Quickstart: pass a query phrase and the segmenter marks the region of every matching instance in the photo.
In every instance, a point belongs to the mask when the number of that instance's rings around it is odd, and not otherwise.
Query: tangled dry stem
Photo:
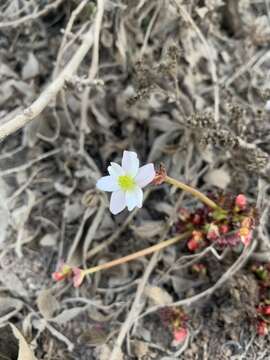
[[[83,39],[82,45],[78,48],[76,54],[64,68],[62,72],[59,73],[63,56],[69,45],[74,44],[73,39],[80,39],[81,34],[85,32],[86,26],[89,27],[89,22],[85,22],[69,43],[67,41],[78,15],[82,10],[87,1],[83,1],[73,12],[64,33],[58,55],[52,82],[32,105],[21,114],[15,117],[9,122],[0,127],[0,140],[2,140],[27,124],[41,113],[60,91],[63,99],[63,89],[66,81],[70,81],[70,74],[75,74],[83,59],[93,44],[99,49],[101,23],[98,31],[94,33],[94,25]],[[172,154],[175,171],[189,181],[198,181],[202,174],[208,171],[210,167],[215,167],[219,161],[223,161],[224,157],[209,165],[203,165],[202,157],[198,156],[194,165],[193,161],[195,156],[196,146],[193,146],[193,136],[182,125],[176,130],[180,133],[184,130],[185,134],[176,146],[170,148],[168,144],[171,140],[174,145],[174,139],[165,132],[162,122],[168,120],[162,118],[160,131],[162,135],[152,144],[151,156],[158,160],[162,155]],[[143,295],[144,289],[153,273],[159,258],[159,254],[155,254],[147,265],[142,277],[129,284],[109,289],[113,293],[117,293],[138,285],[136,294],[126,318],[120,328],[113,352],[113,356],[118,360],[123,343],[129,338],[129,333],[137,320],[152,312],[157,311],[158,307],[150,308],[143,314],[145,304]],[[179,10],[180,14],[191,26],[204,46],[204,56],[210,64],[211,84],[211,93],[213,87],[215,106],[215,120],[222,116],[223,105],[219,96],[220,91],[215,60],[212,48],[212,41],[203,32],[193,19],[191,15],[179,1],[172,1]],[[269,252],[263,252],[253,253],[257,242],[253,242],[251,247],[247,249],[219,280],[214,286],[193,297],[181,300],[170,306],[176,306],[183,305],[188,306],[193,303],[209,296],[233,276],[241,267],[249,256],[254,256],[255,259],[264,260],[269,260]],[[263,48],[255,52],[246,63],[240,63],[238,69],[236,64],[233,71],[224,71],[225,76],[221,77],[220,84],[230,87],[234,91],[233,85],[242,77],[243,83],[245,82],[243,75],[248,74],[252,69],[255,74],[263,69],[262,65],[268,58],[267,48]],[[118,226],[114,223],[114,231],[99,242],[93,243],[91,233],[90,242],[92,247],[85,256],[90,259],[97,255],[101,256],[102,252],[117,240],[121,240],[120,236],[127,230],[132,221],[137,221],[138,212],[134,211]],[[40,11],[10,22],[0,23],[0,28],[22,24],[29,20],[34,20],[60,5],[63,1],[57,0]],[[143,45],[138,53],[145,54],[157,20],[162,2],[160,0],[154,7],[149,24],[143,38]],[[25,165],[1,171],[3,175],[9,176],[28,170],[40,160],[44,160],[51,155],[57,155],[54,150]],[[266,208],[262,213],[262,221],[258,234],[259,240],[263,239],[264,243],[269,247],[269,238],[267,234],[267,205],[261,203],[259,209]],[[29,186],[43,168],[35,169],[30,176],[9,199],[9,203],[13,203]],[[64,342],[69,349],[73,349],[73,345],[70,340],[51,326],[52,335]],[[187,159],[184,166],[180,165],[178,153],[182,151],[188,146]],[[241,146],[245,149],[256,149],[256,143],[249,144],[240,138]],[[9,153],[1,155],[1,159],[9,158],[20,153],[21,147]],[[131,114],[142,125],[144,117],[138,108],[135,116],[130,109]],[[115,150],[120,151],[126,143],[122,142],[117,137],[118,144],[109,145]],[[93,73],[97,74],[100,59],[94,58],[92,64]],[[103,146],[102,151],[107,152],[101,160],[105,163],[108,159],[109,147]],[[158,128],[158,119],[151,119],[152,114],[148,115],[154,125],[152,131]],[[186,267],[202,257],[198,257],[179,266]],[[87,216],[83,223],[81,237],[85,239],[84,227],[89,218]],[[147,1],[141,1],[136,9],[138,11],[144,7]],[[126,130],[125,125],[130,119],[124,118],[122,129],[124,135]],[[107,293],[108,289],[100,288],[96,290],[98,294]],[[238,99],[244,103],[248,103],[240,95],[234,92]],[[136,148],[136,143],[130,137],[127,142]],[[83,105],[87,109],[89,97],[89,92]],[[62,287],[57,294],[62,294],[68,290]],[[175,209],[183,202],[182,194],[177,205]],[[75,132],[76,128],[71,119],[70,123]],[[260,196],[267,198],[265,190]],[[92,169],[93,164],[88,162],[88,167]],[[97,11],[100,17],[102,22],[101,11]],[[123,29],[128,24],[123,21]],[[38,202],[46,200],[45,196]],[[175,86],[179,86],[176,78]],[[187,105],[184,98],[180,99]],[[219,68],[219,73],[221,74],[223,70]],[[183,95],[178,88],[178,94]],[[68,109],[66,105],[66,112],[68,117]],[[97,17],[94,24],[98,24]],[[247,106],[255,105],[251,102]],[[167,223],[172,223],[170,218]],[[92,87],[92,81],[88,82]],[[62,234],[63,240],[66,234]],[[59,255],[63,254],[59,249]]]
[[[215,284],[211,287],[200,293],[188,298],[174,302],[170,304],[165,304],[161,306],[155,306],[149,309],[145,312],[139,316],[137,320],[153,312],[155,312],[165,306],[171,307],[180,306],[190,306],[194,303],[206,297],[210,296],[219,288],[225,283],[233,277],[243,266],[248,260],[254,251],[257,245],[257,241],[255,239],[248,248],[247,246],[238,258],[228,269]]]
[[[93,44],[94,38],[92,25],[84,36],[82,43],[78,49],[69,62],[59,75],[44,91],[35,101],[20,114],[0,127],[0,141],[4,140],[8,136],[14,133],[18,130],[22,128],[38,116],[48,105],[56,96],[58,92],[62,89],[66,81],[68,81],[76,72],[79,66]]]
[[[19,18],[15,20],[6,21],[4,22],[0,22],[0,29],[5,28],[12,27],[16,27],[27,22],[33,21],[42,17],[46,15],[52,10],[56,9],[62,4],[64,0],[57,0],[52,3],[46,6],[41,10],[35,10],[30,14]]]

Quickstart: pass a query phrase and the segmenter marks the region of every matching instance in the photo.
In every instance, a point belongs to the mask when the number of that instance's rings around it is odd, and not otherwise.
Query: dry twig
[[[142,308],[142,304],[143,304],[141,300],[144,289],[149,277],[155,266],[157,262],[159,257],[159,253],[155,253],[152,257],[146,269],[137,289],[136,295],[131,308],[125,321],[122,325],[118,336],[115,343],[111,356],[110,360],[118,360],[121,352],[121,348],[127,334],[131,328],[134,322],[134,320],[140,312]]]
[[[92,61],[90,68],[89,67],[88,79],[91,83],[93,81],[98,71],[99,59],[99,44],[101,28],[102,21],[104,10],[104,0],[98,0],[97,7],[97,12],[94,27],[95,31],[94,38],[94,43]],[[85,132],[89,132],[87,123],[87,119],[88,103],[90,92],[91,87],[86,87],[82,96],[81,111],[80,135],[79,140],[80,151],[82,154],[84,150],[84,146]]]
[[[91,47],[93,43],[93,31],[92,26],[85,35],[82,43],[67,65],[59,75],[29,107],[24,110],[22,114],[17,115],[17,116],[0,127],[0,141],[4,139],[11,134],[15,132],[23,127],[39,115],[45,108],[55,97],[64,85],[66,81],[70,79],[74,75],[83,59],[86,55]]]
[[[18,19],[4,22],[0,23],[0,30],[1,28],[12,27],[16,27],[24,23],[32,21],[37,19],[48,14],[50,11],[58,8],[64,0],[56,0],[49,4],[43,9],[39,11],[36,11],[31,14],[24,16]]]
[[[180,3],[179,0],[174,0],[174,2],[180,11],[187,22],[189,22],[194,29],[200,39],[204,45],[205,53],[206,58],[209,60],[211,72],[213,83],[214,88],[215,110],[215,121],[218,122],[219,118],[219,105],[220,101],[219,94],[219,86],[218,82],[217,71],[215,62],[213,58],[212,49],[209,44],[202,32],[196,24],[190,15],[186,10]]]

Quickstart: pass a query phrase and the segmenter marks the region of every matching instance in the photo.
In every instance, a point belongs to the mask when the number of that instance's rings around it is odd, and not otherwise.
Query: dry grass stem
[[[7,137],[23,127],[38,116],[45,108],[54,98],[68,80],[74,75],[83,59],[86,55],[91,47],[93,43],[93,30],[91,26],[88,31],[85,35],[82,43],[72,58],[56,79],[51,83],[31,105],[24,110],[22,114],[18,115],[14,118],[5,124],[0,126],[0,142]]]

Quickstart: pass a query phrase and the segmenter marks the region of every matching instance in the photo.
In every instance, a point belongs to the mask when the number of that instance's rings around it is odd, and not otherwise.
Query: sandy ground
[[[206,359],[262,360],[270,358],[269,337],[257,334],[258,321],[263,318],[268,327],[269,317],[258,315],[258,304],[270,302],[270,270],[263,282],[254,275],[254,266],[267,266],[269,259],[269,113],[264,107],[270,96],[269,84],[270,52],[270,4],[268,0],[191,0],[129,0],[53,0],[22,1],[5,0],[0,3],[0,228],[0,360],[18,360],[38,359],[110,360],[133,359],[143,360]],[[180,207],[192,212],[201,204],[189,195],[164,184],[146,187],[143,208],[113,216],[108,210],[109,198],[107,194],[96,189],[96,180],[105,175],[110,161],[120,163],[124,150],[136,151],[141,163],[164,164],[168,174],[212,196],[220,191],[233,196],[244,193],[250,207],[257,208],[256,223],[249,246],[230,246],[223,248],[208,245],[191,252],[185,240],[162,251],[87,277],[81,287],[75,289],[69,281],[53,282],[52,274],[61,258],[72,265],[89,267],[124,256],[158,243],[174,235],[179,229]],[[183,342],[174,341],[174,323],[164,321],[167,305],[185,317],[183,324],[188,333]],[[204,264],[205,272],[194,272],[193,264]],[[9,323],[15,325],[20,332],[19,336]]]

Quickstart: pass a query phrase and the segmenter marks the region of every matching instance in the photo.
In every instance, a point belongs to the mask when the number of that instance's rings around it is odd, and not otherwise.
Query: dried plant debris
[[[30,347],[21,333],[14,325],[10,324],[0,328],[0,335],[1,339],[0,348],[0,353],[1,359],[16,360],[36,360]]]
[[[269,255],[269,160],[270,150],[269,27],[270,7],[267,1],[223,0],[96,0],[42,0],[32,1],[0,0],[0,311],[0,359],[80,360],[161,359],[198,359],[202,352],[206,358],[227,360],[236,358],[250,360],[270,358],[268,327],[268,300],[266,280],[255,278],[250,268],[250,262],[258,269],[268,269]],[[190,214],[199,212],[192,198],[161,184],[146,191],[143,208],[130,213],[124,212],[114,217],[108,212],[109,200],[95,185],[111,162],[120,163],[123,150],[136,151],[142,163],[154,162],[156,167],[162,162],[172,177],[195,186],[205,194],[230,193],[232,197],[244,193],[249,204],[257,207],[258,223],[254,230],[255,252],[242,269],[208,297],[177,307],[174,302],[191,298],[212,287],[234,264],[239,255],[239,248],[214,248],[209,244],[200,252],[191,252],[185,241],[170,247],[154,257],[147,256],[112,269],[86,277],[82,287],[75,289],[64,282],[55,283],[51,275],[66,260],[72,268],[95,266],[153,245],[166,239],[183,216],[179,208],[186,208]],[[172,315],[173,321],[165,326],[159,318],[165,303],[172,310],[163,312]],[[16,127],[6,136],[18,116],[26,125]],[[64,72],[71,63],[77,63],[76,71]],[[263,257],[265,264],[254,264],[253,260]],[[155,305],[160,311],[145,315]],[[35,118],[30,122],[28,117],[38,109]]]

